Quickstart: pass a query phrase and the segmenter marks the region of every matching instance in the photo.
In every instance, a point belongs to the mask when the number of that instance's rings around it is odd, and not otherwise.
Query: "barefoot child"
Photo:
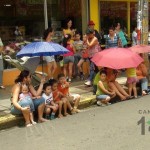
[[[109,90],[108,85],[106,78],[106,71],[102,70],[101,72],[100,70],[100,79],[97,85],[97,90],[96,95],[97,101],[97,105],[102,106],[106,106],[112,104],[110,103],[109,103],[111,99],[112,98],[116,96],[115,92]]]
[[[67,116],[68,115],[67,110],[68,101],[64,94],[59,91],[57,87],[58,85],[56,80],[55,79],[51,79],[53,80],[50,80],[51,90],[52,88],[53,98],[55,103],[58,104],[59,108],[59,112],[58,116],[59,118],[63,117],[62,112],[62,105],[64,109],[64,116]],[[71,105],[69,109],[72,110],[73,108],[72,109]]]
[[[127,68],[126,71],[127,79],[129,94],[130,98],[137,98],[137,93],[136,84],[138,80],[136,74],[136,68]],[[133,91],[134,97],[132,97],[132,89]]]
[[[26,84],[22,84],[21,88],[21,92],[19,96],[19,100],[22,101],[30,101],[30,105],[28,106],[30,110],[30,120],[31,124],[28,124],[27,127],[32,125],[36,124],[35,120],[34,122],[33,111],[35,111],[34,105],[32,99],[35,99],[35,97],[32,97],[31,92],[30,94],[29,89],[27,85]]]
[[[55,113],[57,112],[58,108],[58,104],[56,104],[53,100],[53,96],[50,84],[49,83],[45,83],[43,87],[44,94],[43,92],[42,96],[45,100],[45,102],[46,108],[45,106],[46,119],[50,119],[51,120],[55,119]],[[51,109],[52,110],[52,114],[51,111]],[[51,116],[50,114],[51,113]]]
[[[77,110],[80,100],[80,95],[78,94],[70,94],[69,89],[69,82],[67,82],[64,74],[59,74],[58,77],[58,90],[64,94],[67,98],[70,102],[71,101],[72,104],[73,102],[73,109],[71,110],[71,114],[72,113],[76,112],[77,113],[81,111],[78,109]],[[67,105],[69,109],[71,108],[70,103],[67,104],[69,105]]]

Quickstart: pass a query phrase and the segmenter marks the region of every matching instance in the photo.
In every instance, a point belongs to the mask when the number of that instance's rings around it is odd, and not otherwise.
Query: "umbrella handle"
[[[43,56],[40,56],[40,57],[42,61],[42,76],[44,76],[44,72],[43,63]]]

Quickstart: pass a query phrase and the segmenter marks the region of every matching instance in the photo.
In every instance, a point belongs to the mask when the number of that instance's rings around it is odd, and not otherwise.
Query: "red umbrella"
[[[150,52],[150,46],[146,45],[137,45],[133,46],[129,48],[128,49],[134,52],[139,53],[146,53]]]
[[[142,58],[137,54],[126,48],[109,48],[111,49],[106,49],[102,51],[97,53],[93,56],[92,60],[97,66],[101,66],[110,68],[117,69],[130,68],[137,67],[143,60],[143,58]]]

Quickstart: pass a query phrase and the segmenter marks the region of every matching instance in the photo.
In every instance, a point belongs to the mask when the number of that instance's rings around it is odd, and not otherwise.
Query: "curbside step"
[[[2,130],[10,128],[16,126],[23,126],[24,122],[24,118],[21,116],[16,116],[9,114],[7,115],[6,115],[2,117],[0,117],[0,130]],[[97,96],[91,95],[93,96],[89,96],[89,98],[82,98],[81,96],[81,100],[79,104],[79,109],[83,109],[88,107],[94,104],[95,104],[96,100],[95,96],[96,97]]]
[[[16,116],[9,114],[0,118],[0,130],[2,130],[13,127],[17,125],[21,124],[25,121],[24,120],[22,116]]]

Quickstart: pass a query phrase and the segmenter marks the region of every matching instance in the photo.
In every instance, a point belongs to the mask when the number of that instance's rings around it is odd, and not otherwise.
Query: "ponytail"
[[[28,78],[26,77],[31,73],[29,71],[25,70],[23,70],[23,72],[22,70],[20,74],[15,81],[15,83],[22,82],[24,78]]]

